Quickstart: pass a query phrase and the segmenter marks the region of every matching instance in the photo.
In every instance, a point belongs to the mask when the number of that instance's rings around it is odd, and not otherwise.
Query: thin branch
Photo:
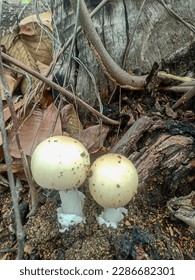
[[[4,120],[3,109],[3,105],[1,93],[0,91],[0,125],[3,143],[3,150],[4,152],[5,160],[7,167],[7,172],[9,183],[11,195],[14,211],[16,227],[17,245],[18,243],[17,255],[16,259],[22,259],[23,255],[24,247],[24,242],[25,234],[22,226],[19,208],[18,205],[18,198],[17,193],[16,186],[13,173],[12,170],[12,160],[9,149],[8,141],[5,124]],[[6,97],[10,98],[10,93],[7,85],[7,81],[4,74],[1,55],[1,47],[0,50],[0,77],[4,91]],[[2,1],[0,1],[0,19],[2,15]],[[1,42],[1,37],[0,40]]]
[[[104,121],[112,125],[117,125],[120,123],[105,116],[95,109],[81,99],[62,87],[55,83],[51,81],[47,78],[39,73],[30,68],[19,61],[2,52],[2,58],[6,60],[27,72],[51,87],[60,92],[65,96],[69,98],[74,101],[76,100],[76,102],[80,105],[84,107],[88,110],[93,114],[100,118]]]
[[[172,109],[175,109],[182,105],[186,104],[189,100],[195,96],[195,87],[192,88],[183,95],[172,107]]]

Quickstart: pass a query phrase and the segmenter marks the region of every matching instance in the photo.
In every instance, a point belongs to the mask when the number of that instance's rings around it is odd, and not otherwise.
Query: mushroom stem
[[[84,203],[84,198],[85,198],[84,194],[76,189],[72,189],[72,190],[63,191],[59,191],[60,196],[62,204],[61,203],[62,213],[65,214],[73,214],[79,216],[84,217],[82,209],[83,209]]]
[[[127,213],[127,209],[123,208],[125,207],[120,207],[118,208],[104,208],[104,210],[97,218],[99,224],[106,224],[107,227],[117,228],[118,222],[120,222],[124,217],[124,215],[122,215]]]
[[[85,195],[81,192],[76,189],[72,189],[72,190],[63,191],[59,191],[60,197],[62,202],[61,207],[57,208],[57,211],[58,221],[61,225],[60,232],[64,232],[68,230],[70,226],[75,225],[76,225],[82,222],[85,223],[85,218],[83,212],[84,201]]]

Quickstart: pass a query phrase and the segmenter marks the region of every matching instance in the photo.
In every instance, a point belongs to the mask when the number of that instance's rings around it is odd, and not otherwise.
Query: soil
[[[58,232],[60,227],[57,221],[56,210],[60,202],[57,192],[46,193],[40,187],[39,192],[39,204],[38,213],[34,216],[27,219],[28,207],[27,199],[28,195],[28,187],[24,185],[20,191],[20,207],[23,224],[26,236],[25,240],[24,259],[29,260],[57,260],[66,259],[87,260],[132,259],[172,260],[195,259],[195,236],[193,231],[184,223],[174,218],[167,209],[166,205],[157,207],[150,206],[145,198],[139,190],[134,200],[127,205],[128,212],[123,221],[120,222],[117,229],[108,228],[104,225],[99,225],[96,220],[96,215],[100,214],[102,209],[94,202],[90,195],[86,184],[81,190],[86,194],[84,211],[86,218],[86,223],[75,226],[63,233]],[[15,252],[6,252],[8,248],[16,248],[16,242],[14,218],[11,209],[10,193],[8,187],[1,187],[1,219],[0,224],[1,232],[0,247],[6,251],[0,254],[0,259],[15,259]]]
[[[185,154],[189,155],[189,160],[186,164],[189,168],[189,172],[177,173],[178,167],[166,170],[162,174],[153,172],[145,178],[141,177],[140,186],[134,198],[125,208],[129,211],[118,225],[117,229],[110,228],[97,224],[96,216],[101,213],[102,208],[96,204],[89,193],[87,181],[80,189],[85,195],[84,213],[87,221],[71,228],[63,233],[59,232],[60,226],[57,220],[57,208],[60,204],[60,199],[58,193],[54,191],[48,192],[37,186],[38,194],[38,211],[36,215],[28,217],[29,209],[29,189],[25,180],[18,187],[19,204],[22,221],[25,233],[25,243],[23,259],[28,260],[113,260],[117,259],[146,260],[195,260],[195,233],[193,229],[170,213],[167,207],[167,201],[175,196],[186,195],[195,190],[194,161],[195,157],[194,142],[195,138],[194,127],[194,98],[175,112],[171,111],[168,104],[172,105],[178,98],[177,93],[158,93],[154,95],[143,93],[136,93],[136,97],[131,93],[123,91],[122,112],[129,110],[134,118],[130,121],[133,123],[141,117],[148,116],[157,124],[161,120],[161,125],[148,134],[144,132],[137,143],[139,155],[143,154],[143,146],[155,144],[149,141],[156,142],[159,136],[165,133],[174,134],[190,139],[189,149],[183,149]],[[2,174],[0,182],[0,259],[12,260],[16,258],[17,243],[15,225],[9,186],[6,180],[6,174]],[[108,148],[115,145],[118,131],[112,128],[105,144]],[[128,129],[127,122],[129,118],[128,114],[122,114],[121,119],[125,121],[118,134],[120,140]],[[118,109],[118,100],[113,100],[111,106],[107,108],[108,114],[114,117],[115,105]],[[170,121],[174,121],[171,131],[165,128]],[[177,125],[182,124],[190,127],[179,131]],[[91,119],[87,119],[85,123],[90,124]],[[184,74],[177,69],[176,74]],[[194,66],[190,72],[194,75]],[[179,180],[175,179],[174,175],[178,175]],[[182,148],[177,152],[182,154]],[[128,100],[135,100],[128,104]],[[184,64],[189,65],[185,59]],[[169,61],[169,66],[174,64]],[[130,148],[126,153],[130,154]],[[173,185],[177,185],[173,191]],[[168,179],[163,178],[168,175]],[[115,118],[119,117],[116,113]]]

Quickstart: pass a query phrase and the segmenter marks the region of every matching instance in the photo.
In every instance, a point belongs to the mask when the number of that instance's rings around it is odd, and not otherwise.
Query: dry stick
[[[3,104],[1,94],[0,92],[0,124],[1,132],[3,143],[3,149],[7,168],[7,172],[9,183],[10,188],[13,207],[14,211],[16,227],[17,244],[18,244],[17,256],[16,259],[22,259],[24,247],[24,242],[25,234],[22,226],[21,221],[20,213],[18,205],[18,199],[17,190],[12,170],[12,160],[9,149],[8,141],[5,124],[3,112]],[[8,88],[6,79],[4,74],[3,73],[3,69],[1,55],[1,48],[0,51],[0,77],[3,87],[3,88],[6,98],[8,98],[8,104],[10,107],[10,100],[9,102],[10,97],[10,93]]]
[[[183,95],[172,107],[172,109],[175,109],[182,105],[186,104],[189,100],[195,96],[195,87],[192,88]]]
[[[19,61],[2,52],[2,58],[6,60],[27,72],[32,75],[38,79],[43,81],[43,82],[56,90],[60,92],[65,96],[69,98],[74,101],[76,100],[76,102],[84,107],[92,113],[103,120],[104,121],[112,125],[117,125],[120,123],[105,116],[85,102],[81,99],[62,87],[51,81],[47,78],[39,73],[30,68]]]
[[[1,92],[0,93],[0,125],[3,144],[3,148],[6,166],[7,166],[7,174],[9,182],[10,189],[12,202],[14,211],[16,227],[16,231],[17,243],[18,246],[16,259],[18,260],[22,259],[24,250],[24,243],[25,233],[22,226],[18,202],[17,188],[15,183],[14,176],[12,170],[12,160],[9,149],[8,141],[5,124],[3,110],[3,104]],[[0,78],[5,96],[7,99],[7,101],[11,114],[14,109],[13,104],[11,98],[11,96],[4,73],[3,64],[2,65],[1,47],[0,49]],[[1,20],[2,12],[2,1],[0,1],[0,18]],[[1,42],[1,38],[0,36],[0,40]],[[1,29],[0,32],[1,34]]]
[[[9,148],[5,124],[3,112],[3,104],[1,94],[0,92],[0,124],[1,132],[3,143],[3,148],[5,159],[7,170],[7,172],[9,183],[11,194],[12,201],[14,212],[15,217],[16,229],[17,242],[18,246],[17,255],[16,259],[22,259],[24,247],[24,242],[25,234],[21,223],[21,219],[18,204],[18,199],[17,190],[12,170],[12,159],[9,150]],[[3,70],[1,58],[0,56],[0,76],[5,93],[6,95],[7,89],[6,80],[4,75],[3,74],[2,70]]]
[[[146,76],[135,76],[131,75],[125,71],[114,61],[105,48],[100,39],[95,29],[84,0],[80,0],[80,9],[79,18],[80,24],[86,36],[89,43],[91,49],[93,50],[97,60],[104,72],[108,77],[111,80],[116,84],[123,88],[127,88],[132,90],[143,89],[146,83]],[[70,0],[75,10],[75,4],[76,4],[74,0]]]
[[[25,174],[28,182],[30,191],[31,199],[31,210],[28,216],[34,215],[36,213],[37,209],[37,194],[35,185],[32,179],[32,177],[27,159],[25,154],[22,148],[21,141],[20,142],[19,126],[16,113],[12,99],[7,83],[7,81],[5,77],[2,77],[2,83],[4,86],[4,90],[6,98],[6,99],[10,112],[13,123],[13,127],[15,135],[16,141],[21,157]],[[3,73],[3,66],[1,65],[0,64],[2,73]],[[3,57],[3,52],[2,54],[0,50],[0,56]]]

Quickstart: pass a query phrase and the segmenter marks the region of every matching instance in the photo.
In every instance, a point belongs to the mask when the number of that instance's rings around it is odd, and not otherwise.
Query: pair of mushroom
[[[44,188],[59,190],[61,201],[61,206],[57,210],[58,220],[62,227],[61,230],[62,232],[69,229],[70,225],[74,225],[85,221],[83,210],[84,200],[85,196],[78,189],[88,177],[90,192],[93,198],[100,206],[104,207],[104,210],[97,219],[100,224],[105,224],[114,228],[117,228],[117,223],[123,219],[123,214],[128,211],[123,207],[130,201],[137,191],[138,181],[138,177],[136,169],[130,160],[125,157],[118,154],[108,154],[98,157],[90,167],[90,157],[86,148],[77,140],[71,137],[65,136],[53,136],[45,140],[38,145],[34,151],[31,160],[31,166],[32,174],[36,183]]]

